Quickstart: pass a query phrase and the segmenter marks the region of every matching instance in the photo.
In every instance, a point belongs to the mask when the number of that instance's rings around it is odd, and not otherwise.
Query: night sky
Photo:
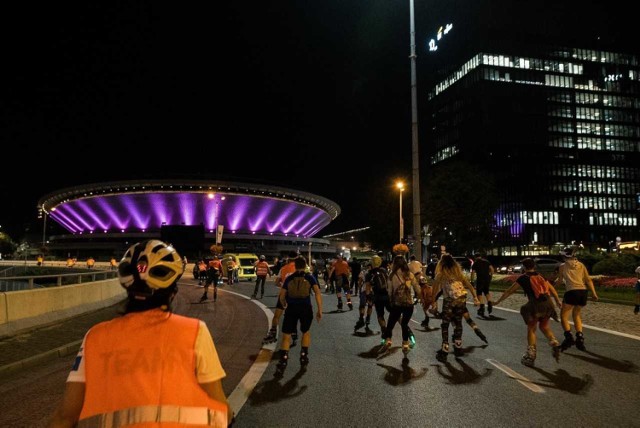
[[[369,199],[388,198],[390,221],[397,220],[397,192],[392,188],[394,180],[411,178],[411,128],[409,38],[409,2],[397,0],[346,1],[328,0],[319,2],[304,1],[203,3],[198,5],[181,2],[108,2],[14,6],[1,10],[2,58],[0,105],[0,133],[2,158],[0,226],[16,240],[28,226],[38,229],[36,203],[41,196],[61,188],[101,181],[190,175],[195,178],[269,183],[315,193],[339,203],[343,214],[319,235],[367,225]],[[556,32],[579,41],[592,42],[595,35],[629,44],[637,24],[614,2],[576,1],[416,1],[416,13],[419,98],[422,102],[447,47],[445,39],[438,54],[428,54],[426,45],[439,25],[452,22],[459,41],[472,37],[472,30],[491,31],[499,37],[501,28],[531,28],[550,40]],[[406,210],[410,210],[411,194],[405,193]],[[579,13],[567,12],[577,5]]]

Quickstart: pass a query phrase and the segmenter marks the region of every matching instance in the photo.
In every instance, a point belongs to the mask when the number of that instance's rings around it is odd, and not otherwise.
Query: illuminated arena
[[[340,207],[328,199],[309,193],[281,187],[245,183],[196,180],[140,180],[102,183],[66,188],[46,195],[37,203],[45,222],[43,235],[46,234],[47,217],[62,227],[67,233],[50,235],[46,247],[62,256],[75,255],[80,258],[90,254],[108,256],[118,254],[128,244],[144,238],[160,238],[165,227],[176,226],[193,227],[204,232],[200,250],[206,252],[215,241],[217,226],[223,226],[222,243],[226,251],[252,252],[274,256],[295,249],[306,252],[310,244],[314,253],[335,253],[328,240],[313,237],[340,214]]]

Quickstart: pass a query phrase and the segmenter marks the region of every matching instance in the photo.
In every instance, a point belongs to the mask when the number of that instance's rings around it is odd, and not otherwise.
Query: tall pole
[[[46,244],[46,226],[47,214],[45,210],[43,208],[43,230],[42,243],[42,247],[44,248]]]
[[[410,51],[411,73],[411,92],[412,114],[412,175],[413,209],[413,233],[415,242],[414,247],[414,254],[417,260],[422,260],[422,249],[419,241],[421,236],[420,211],[420,194],[419,171],[419,156],[418,133],[417,96],[416,67],[415,36],[414,0],[410,0]]]
[[[399,198],[399,234],[400,240],[399,238],[399,243],[402,243],[404,235],[403,219],[402,206],[402,194],[404,189],[400,187]]]

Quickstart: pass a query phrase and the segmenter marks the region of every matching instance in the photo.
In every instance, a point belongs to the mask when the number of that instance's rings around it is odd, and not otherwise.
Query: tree
[[[441,242],[446,243],[448,251],[456,254],[489,247],[493,236],[494,215],[498,208],[498,199],[494,182],[492,176],[476,166],[465,161],[452,161],[432,169],[426,184],[425,210],[424,208],[426,223],[433,229],[433,238]]]
[[[6,255],[9,254],[13,254],[16,249],[17,245],[11,238],[10,236],[2,232],[0,232],[0,254]]]

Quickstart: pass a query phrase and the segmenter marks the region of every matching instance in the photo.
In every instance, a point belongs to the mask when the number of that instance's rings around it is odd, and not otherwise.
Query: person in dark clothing
[[[360,262],[354,256],[349,263],[349,267],[351,268],[351,272],[350,287],[357,297],[360,291],[358,284],[358,279],[362,268]]]
[[[491,298],[491,294],[489,290],[494,268],[486,258],[486,254],[483,252],[479,252],[471,268],[471,282],[475,284],[476,292],[480,301],[480,306],[477,312],[478,316],[485,317],[485,302],[486,300],[488,314],[491,314],[493,303]]]

